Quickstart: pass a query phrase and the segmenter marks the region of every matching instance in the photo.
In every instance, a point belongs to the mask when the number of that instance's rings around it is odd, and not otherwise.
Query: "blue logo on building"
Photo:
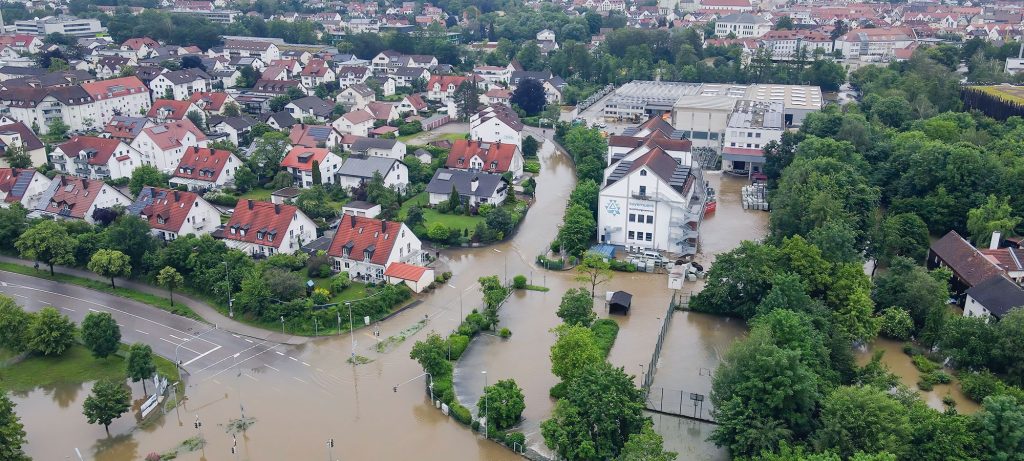
[[[610,215],[614,216],[618,216],[621,212],[618,202],[615,200],[610,200],[606,206],[606,210]]]

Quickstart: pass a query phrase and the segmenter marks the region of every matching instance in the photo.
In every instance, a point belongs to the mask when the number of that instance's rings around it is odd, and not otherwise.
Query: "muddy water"
[[[903,384],[918,391],[924,401],[932,408],[942,411],[946,408],[942,401],[946,395],[951,395],[956,403],[956,410],[963,414],[972,414],[978,411],[979,405],[965,396],[955,378],[951,384],[945,385],[935,385],[932,391],[925,392],[918,389],[917,385],[920,375],[919,371],[915,368],[909,356],[902,351],[903,343],[879,337],[868,349],[857,352],[857,363],[863,365],[870,361],[873,353],[878,350],[884,350],[884,355],[882,361],[889,369],[893,373],[898,376]]]

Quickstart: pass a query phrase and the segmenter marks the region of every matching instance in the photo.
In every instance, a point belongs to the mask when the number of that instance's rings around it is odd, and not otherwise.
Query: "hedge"
[[[596,342],[599,347],[602,351],[605,357],[607,357],[616,339],[619,328],[618,324],[614,320],[608,319],[599,319],[592,324],[591,329],[594,334]]]

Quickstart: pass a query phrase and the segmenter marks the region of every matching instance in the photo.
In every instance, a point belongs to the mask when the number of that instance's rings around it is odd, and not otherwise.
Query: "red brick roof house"
[[[379,282],[385,279],[385,269],[395,262],[418,263],[421,257],[421,242],[405,224],[372,218],[347,215],[342,218],[327,253],[333,260],[334,271],[347,272],[352,279],[366,281]]]
[[[90,179],[116,179],[130,177],[135,168],[142,164],[140,153],[129,145],[117,139],[86,136],[77,136],[57,146],[50,155],[51,162],[58,171],[69,174]]]
[[[163,99],[156,99],[147,113],[147,117],[152,119],[159,123],[163,123],[172,120],[181,120],[187,118],[188,113],[194,111],[205,117],[201,108],[188,101],[183,101]]]
[[[220,225],[220,212],[212,205],[196,193],[153,187],[144,187],[140,192],[134,203],[126,209],[127,214],[135,215],[148,222],[152,233],[157,237],[167,241],[173,240],[179,236],[192,234],[196,235],[209,234]]]
[[[240,199],[235,206],[232,216],[222,231],[222,237],[228,247],[243,251],[252,255],[272,255],[276,253],[293,253],[300,250],[301,246],[316,239],[316,224],[297,207],[291,205]]]
[[[302,146],[295,146],[282,159],[280,166],[293,175],[295,187],[308,188],[313,186],[313,169],[315,164],[319,170],[322,184],[336,184],[336,174],[342,164],[342,158],[325,148],[313,148]]]
[[[40,194],[50,186],[50,179],[33,169],[0,168],[0,196],[1,200],[0,207],[7,208],[13,203],[18,202],[27,209],[31,209]]]
[[[242,166],[242,161],[229,151],[206,148],[193,147],[186,150],[169,181],[171,186],[184,186],[193,191],[216,189],[218,190],[233,184],[236,171]]]
[[[520,150],[516,145],[507,143],[491,143],[472,140],[455,140],[446,161],[446,167],[452,169],[482,171],[492,173],[502,174],[510,171],[515,178],[522,175],[524,160]]]
[[[208,140],[205,134],[186,117],[179,121],[175,121],[144,128],[132,143],[132,147],[136,148],[142,155],[143,164],[154,166],[163,171],[170,172],[178,165],[186,149],[194,147],[206,147]]]
[[[80,219],[93,224],[97,223],[92,214],[98,209],[108,209],[117,205],[128,206],[133,201],[113,187],[106,184],[101,181],[58,175],[53,178],[46,190],[42,192],[30,215],[36,217],[50,217],[56,219]]]

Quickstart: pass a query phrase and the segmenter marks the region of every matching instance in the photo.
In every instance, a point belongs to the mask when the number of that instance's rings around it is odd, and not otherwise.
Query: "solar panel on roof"
[[[443,172],[438,174],[438,180],[448,181],[451,180],[452,176],[453,176],[452,173]]]
[[[160,134],[168,131],[167,127],[160,125],[162,126],[157,126],[152,129],[152,132],[156,134]]]
[[[18,176],[10,194],[15,197],[22,197],[26,191],[32,179],[33,175],[28,173],[23,173]]]

